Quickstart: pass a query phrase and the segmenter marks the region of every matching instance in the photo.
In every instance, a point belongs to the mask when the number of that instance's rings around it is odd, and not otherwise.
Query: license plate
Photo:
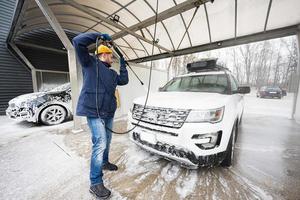
[[[141,140],[146,141],[152,144],[156,144],[157,140],[156,141],[156,136],[154,134],[146,132],[142,132],[141,134],[140,132],[140,136]]]

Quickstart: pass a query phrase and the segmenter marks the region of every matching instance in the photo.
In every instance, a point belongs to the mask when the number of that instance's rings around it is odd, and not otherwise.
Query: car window
[[[167,85],[163,87],[162,91],[164,91],[164,87],[165,89],[167,86],[168,90],[169,91],[176,91],[177,89],[178,88],[179,88],[181,81],[181,79],[175,79],[177,78],[173,79],[167,84]]]
[[[182,79],[181,78],[180,88],[183,90],[189,89],[190,87],[190,83],[192,78],[191,77],[187,77]]]
[[[270,91],[280,91],[282,90],[278,87],[267,87],[267,89],[265,90]]]
[[[175,78],[166,85],[162,91],[186,91],[203,92],[226,93],[228,87],[227,84],[227,78],[225,74],[214,74],[212,75],[201,75],[195,76],[181,77]]]

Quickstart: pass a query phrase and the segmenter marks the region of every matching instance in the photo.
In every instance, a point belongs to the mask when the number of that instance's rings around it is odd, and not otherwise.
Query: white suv
[[[233,163],[234,146],[238,132],[238,126],[241,121],[244,107],[243,94],[250,93],[250,88],[245,86],[240,88],[236,80],[229,70],[216,65],[216,60],[195,62],[187,66],[191,73],[174,78],[161,88],[159,92],[150,94],[146,107],[144,107],[146,97],[142,97],[135,99],[132,111],[129,117],[129,128],[137,126],[134,130],[130,132],[130,137],[132,141],[144,149],[162,156],[168,159],[179,161],[185,167],[196,168],[200,166],[208,166],[220,164],[223,166],[229,166]]]

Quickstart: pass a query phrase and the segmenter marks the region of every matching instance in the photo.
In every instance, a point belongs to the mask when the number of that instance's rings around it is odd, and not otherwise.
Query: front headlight
[[[191,110],[191,111],[188,116],[186,120],[186,122],[192,123],[203,122],[216,123],[221,121],[223,117],[224,111],[225,108],[223,107],[219,108],[210,110]]]

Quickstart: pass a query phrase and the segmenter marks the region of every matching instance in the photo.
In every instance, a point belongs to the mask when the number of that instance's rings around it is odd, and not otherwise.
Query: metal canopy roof
[[[101,32],[111,34],[127,58],[132,61],[139,62],[197,52],[205,50],[250,42],[295,34],[299,30],[300,18],[300,0],[217,0],[213,1],[205,0],[162,0],[158,1],[157,30],[155,47],[153,57],[151,52],[154,35],[154,31],[156,15],[156,0],[46,0],[49,6],[64,29],[75,33],[93,31]],[[28,37],[37,37],[37,32],[42,31],[49,30],[50,25],[37,5],[34,0],[23,1],[21,9],[19,11],[20,16],[14,30],[13,40],[17,42],[28,41]],[[49,45],[47,46],[56,49],[62,50],[62,45]],[[116,15],[120,17],[118,22],[112,20]]]

